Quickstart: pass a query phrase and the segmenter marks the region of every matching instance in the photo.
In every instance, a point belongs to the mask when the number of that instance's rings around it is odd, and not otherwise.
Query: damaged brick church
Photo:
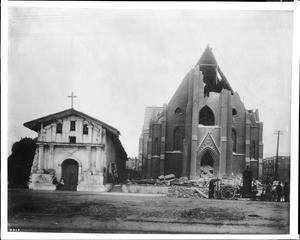
[[[262,138],[263,124],[259,119],[258,109],[254,111],[246,109],[237,92],[233,90],[217,63],[211,49],[208,45],[195,67],[188,72],[168,104],[163,107],[146,107],[145,118],[142,133],[139,140],[139,160],[142,164],[143,176],[147,178],[156,178],[160,175],[173,174],[177,177],[187,177],[192,180],[199,178],[201,169],[209,167],[212,174],[217,177],[227,177],[233,174],[241,174],[249,165],[255,179],[261,178],[262,174],[263,144]]]

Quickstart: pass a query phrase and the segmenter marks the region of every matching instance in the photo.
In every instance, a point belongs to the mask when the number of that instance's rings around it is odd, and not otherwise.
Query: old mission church
[[[258,110],[246,110],[237,92],[233,90],[218,64],[209,46],[207,46],[195,67],[188,72],[168,104],[163,107],[146,107],[144,123],[139,141],[139,159],[142,164],[144,177],[155,178],[162,174],[174,174],[178,177],[187,177],[191,179],[199,179],[201,167],[208,166],[212,174],[217,177],[229,177],[233,174],[241,174],[248,165],[252,171],[254,179],[262,177],[263,142],[262,138],[263,124],[259,119]]]
[[[88,115],[73,109],[73,103],[71,108],[66,110],[24,123],[24,126],[38,133],[37,149],[35,155],[31,172],[31,181],[28,188],[32,189],[55,190],[56,186],[53,183],[53,176],[59,181],[63,181],[63,190],[88,191],[104,192],[107,191],[105,184],[113,167],[117,167],[120,170],[124,169],[127,159],[127,155],[119,139],[120,132],[113,127]]]

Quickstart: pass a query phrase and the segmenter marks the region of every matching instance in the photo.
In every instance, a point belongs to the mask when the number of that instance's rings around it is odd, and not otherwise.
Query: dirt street
[[[123,233],[180,233],[217,234],[221,233],[230,234],[289,234],[289,203],[266,202],[237,200],[220,200],[173,198],[162,196],[146,196],[135,194],[110,193],[102,194],[74,192],[15,190],[10,190],[8,194],[8,231],[43,232]]]

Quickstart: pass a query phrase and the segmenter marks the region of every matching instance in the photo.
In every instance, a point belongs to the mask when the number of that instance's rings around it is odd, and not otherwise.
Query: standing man
[[[209,185],[209,198],[214,198],[214,194],[215,182],[212,180],[214,179],[210,180]]]
[[[277,202],[280,202],[281,201],[282,193],[282,189],[281,182],[279,181],[277,186],[276,187],[277,198]]]
[[[243,173],[243,186],[244,194],[250,197],[252,192],[252,172],[250,170],[249,166],[247,166],[245,171]]]
[[[269,201],[273,200],[272,199],[272,185],[269,183],[268,182],[265,192],[266,200]]]
[[[283,190],[285,202],[289,202],[290,187],[288,182],[286,181],[284,184]]]

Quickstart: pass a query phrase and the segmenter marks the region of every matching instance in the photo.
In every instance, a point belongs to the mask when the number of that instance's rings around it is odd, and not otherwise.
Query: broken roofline
[[[234,93],[234,92],[231,86],[226,77],[222,71],[216,60],[216,59],[212,51],[212,47],[211,49],[208,43],[207,46],[197,63],[196,65],[199,65],[199,70],[201,66],[214,67],[216,68],[216,72],[217,70],[221,76],[222,80],[223,80],[225,85],[224,88],[227,84],[228,91],[229,89],[233,95]]]
[[[28,128],[34,131],[38,132],[41,123],[45,124],[44,126],[51,124],[51,123],[57,119],[58,119],[72,115],[76,115],[95,122],[101,125],[109,131],[114,134],[118,136],[120,135],[120,132],[115,128],[105,123],[86,114],[78,111],[73,108],[71,108],[66,110],[52,114],[24,123],[23,125]]]

